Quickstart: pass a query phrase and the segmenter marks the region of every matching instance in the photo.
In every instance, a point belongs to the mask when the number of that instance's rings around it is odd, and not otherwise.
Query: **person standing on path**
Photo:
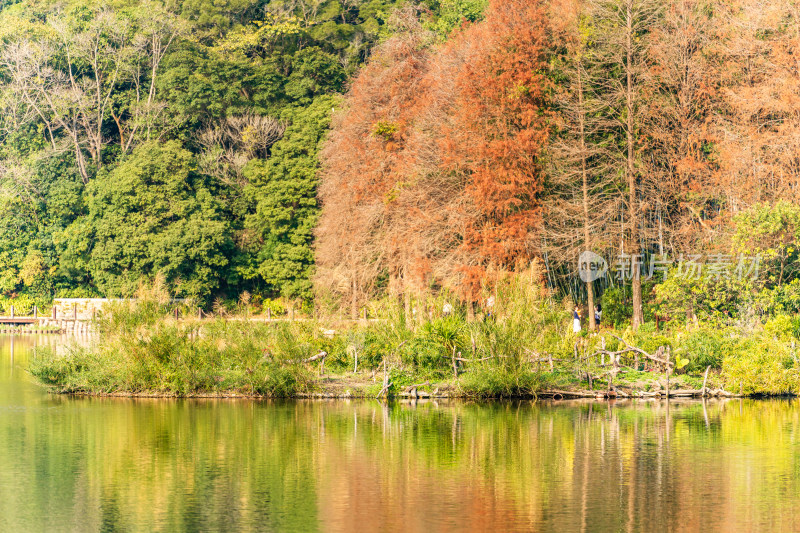
[[[576,305],[573,311],[573,332],[577,334],[581,332],[581,320],[580,309]]]

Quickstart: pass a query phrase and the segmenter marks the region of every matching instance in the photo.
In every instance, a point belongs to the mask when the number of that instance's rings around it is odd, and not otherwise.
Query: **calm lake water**
[[[516,531],[560,532],[583,531],[800,531],[800,403],[796,401],[741,401],[665,402],[537,402],[476,404],[451,402],[386,405],[373,401],[300,402],[135,400],[51,396],[35,384],[24,370],[37,345],[60,343],[59,337],[0,337],[0,531]]]

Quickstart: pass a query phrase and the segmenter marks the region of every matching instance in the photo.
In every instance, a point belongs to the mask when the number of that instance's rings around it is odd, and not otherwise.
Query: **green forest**
[[[407,3],[403,0],[315,0],[68,1],[0,1],[0,293],[5,298],[42,302],[57,297],[130,296],[142,282],[161,274],[175,295],[208,302],[218,297],[235,298],[245,292],[259,298],[310,299],[314,263],[313,234],[319,215],[317,191],[320,145],[351,78],[379,44],[394,34],[393,13]],[[484,0],[430,0],[414,7],[425,26],[442,40],[465,20],[476,20],[482,12]]]

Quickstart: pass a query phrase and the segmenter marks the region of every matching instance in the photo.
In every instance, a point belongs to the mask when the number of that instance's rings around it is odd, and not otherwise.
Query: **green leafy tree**
[[[231,243],[229,227],[214,196],[214,186],[208,179],[196,173],[193,156],[175,140],[164,144],[150,142],[139,147],[114,170],[100,173],[88,189],[88,216],[74,232],[79,236],[88,232],[89,247],[87,265],[98,288],[109,296],[130,295],[142,280],[161,274],[178,295],[209,296],[219,285],[219,272],[226,267]]]
[[[431,7],[438,13],[438,17],[435,17],[430,24],[431,28],[444,39],[455,29],[466,22],[475,22],[482,20],[485,9],[488,4],[488,0],[437,0],[431,3]]]
[[[312,248],[313,234],[319,211],[316,197],[319,145],[327,130],[331,113],[338,100],[334,97],[318,97],[312,105],[297,112],[283,138],[273,148],[272,157],[266,161],[254,161],[245,172],[250,184],[248,192],[253,198],[256,212],[247,219],[247,228],[257,236],[258,247],[248,271],[244,271],[245,277],[259,276],[270,286],[290,298],[309,298],[311,293],[311,277],[314,260]]]
[[[764,276],[769,285],[782,285],[787,278],[798,274],[797,261],[800,257],[800,206],[788,201],[780,200],[772,204],[764,203],[755,205],[734,217],[735,228],[734,241],[738,253],[758,255],[764,263],[760,265]]]

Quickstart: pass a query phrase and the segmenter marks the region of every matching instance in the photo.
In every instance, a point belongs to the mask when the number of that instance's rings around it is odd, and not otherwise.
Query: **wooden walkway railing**
[[[94,317],[94,312],[92,316],[78,315],[77,308],[73,308],[71,313],[59,313],[57,308],[53,307],[51,313],[47,315],[42,315],[36,305],[27,313],[19,314],[13,305],[9,308],[8,314],[4,316],[0,316],[0,331],[4,331],[1,325],[14,326],[41,326],[43,329],[64,332],[88,333],[92,328],[92,321]]]

